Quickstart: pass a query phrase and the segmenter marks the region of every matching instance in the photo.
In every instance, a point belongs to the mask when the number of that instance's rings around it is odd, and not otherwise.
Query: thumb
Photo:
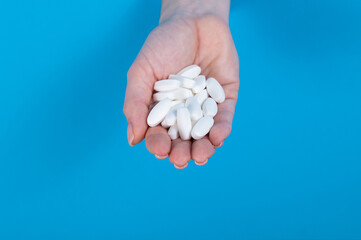
[[[153,85],[155,81],[155,78],[151,66],[140,56],[138,56],[129,70],[127,76],[127,85],[124,103],[123,111],[127,119],[128,124],[127,135],[130,146],[140,143],[144,138],[146,131],[148,127],[146,121],[149,110],[149,106],[151,102]]]

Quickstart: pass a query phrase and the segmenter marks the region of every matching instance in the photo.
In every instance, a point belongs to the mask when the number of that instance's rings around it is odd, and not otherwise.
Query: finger
[[[123,111],[127,119],[128,124],[128,128],[127,132],[129,144],[132,146],[141,142],[144,137],[146,131],[148,127],[146,121],[147,116],[149,112],[149,106],[151,102],[153,85],[155,81],[155,78],[152,72],[151,67],[144,67],[148,65],[142,56],[140,54],[137,58],[131,67],[128,72],[127,81],[127,87],[126,91],[124,104]]]
[[[160,159],[163,159],[167,157],[170,151],[171,147],[171,140],[167,132],[167,130],[160,126],[156,126],[156,127],[149,128],[146,134],[145,139],[146,146],[149,152],[150,152]]]
[[[223,142],[229,135],[231,131],[232,127],[232,123],[235,109],[236,101],[232,99],[226,99],[224,102],[218,105],[218,112],[214,118],[214,125],[211,130],[209,134],[209,138],[211,142],[214,146],[219,147],[223,144]]]
[[[215,148],[212,144],[207,136],[203,138],[195,141],[194,141],[192,145],[192,158],[198,166],[199,165],[205,165],[210,157],[215,153]]]
[[[179,139],[177,139],[172,141],[172,147],[171,152],[169,156],[170,162],[174,164],[175,167],[181,169],[187,167],[189,160],[190,162],[191,156],[191,141],[188,140],[186,141]]]

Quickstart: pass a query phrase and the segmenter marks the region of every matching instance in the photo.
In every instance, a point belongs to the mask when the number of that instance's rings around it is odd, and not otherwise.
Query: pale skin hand
[[[214,153],[216,148],[221,146],[230,133],[238,94],[239,80],[239,67],[237,53],[228,26],[228,20],[229,2],[216,0],[164,0],[160,25],[151,32],[134,62],[128,72],[128,79],[125,100],[123,109],[128,121],[128,140],[130,145],[138,144],[145,138],[147,149],[159,159],[169,157],[170,162],[177,168],[185,168],[192,158],[198,165],[204,165]],[[208,136],[199,140],[187,141],[178,139],[171,142],[166,130],[160,126],[148,127],[146,120],[152,100],[153,88],[155,81],[167,78],[169,74],[176,73],[184,67],[192,64],[198,64],[202,69],[202,73],[208,77],[215,77],[225,89],[226,101],[218,105],[218,112],[214,119],[215,123]]]

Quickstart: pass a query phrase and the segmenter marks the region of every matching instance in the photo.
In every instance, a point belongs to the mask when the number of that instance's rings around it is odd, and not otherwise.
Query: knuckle
[[[123,106],[123,113],[128,119],[130,110],[129,104],[126,104],[126,102]]]

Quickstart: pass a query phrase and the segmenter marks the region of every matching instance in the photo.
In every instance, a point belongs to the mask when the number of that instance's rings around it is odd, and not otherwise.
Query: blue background
[[[143,0],[131,1],[110,0],[20,1],[4,0],[0,5],[0,239],[273,239],[361,239],[361,1],[342,1],[281,1],[255,0],[233,1],[230,20],[230,25],[240,59],[240,91],[232,135],[203,168],[192,163],[186,170],[177,170],[168,162],[155,159],[146,149],[144,143],[130,149],[126,139],[126,120],[122,113],[127,71],[148,34],[158,23],[160,2]]]

